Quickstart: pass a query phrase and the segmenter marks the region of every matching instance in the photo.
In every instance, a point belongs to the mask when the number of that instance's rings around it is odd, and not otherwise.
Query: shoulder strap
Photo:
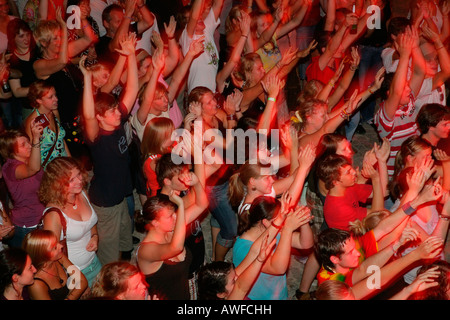
[[[55,115],[53,113],[53,117],[55,122],[55,131],[56,129],[55,136],[55,140],[51,148],[48,153],[46,158],[42,164],[42,167],[45,167],[50,157],[54,150],[58,140],[59,132],[59,123],[58,123]]]
[[[49,207],[44,214],[42,218],[43,220],[45,216],[46,215],[51,211],[57,212],[60,218],[62,228],[63,232],[64,239],[66,238],[67,224],[67,222],[64,216],[59,208],[55,207]]]

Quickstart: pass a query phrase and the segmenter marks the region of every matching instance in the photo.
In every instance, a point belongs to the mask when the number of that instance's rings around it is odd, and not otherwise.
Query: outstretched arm
[[[99,126],[98,121],[96,117],[95,110],[93,93],[92,88],[92,72],[87,70],[84,65],[86,59],[86,55],[80,59],[79,66],[84,78],[83,99],[82,103],[83,103],[82,111],[84,122],[84,126],[85,134],[88,140],[92,142],[96,139],[99,131]]]

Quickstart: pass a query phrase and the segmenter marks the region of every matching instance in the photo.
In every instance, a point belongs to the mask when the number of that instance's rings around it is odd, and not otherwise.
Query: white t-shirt
[[[210,11],[204,22],[205,26],[204,33],[205,38],[204,43],[204,52],[201,54],[192,61],[189,71],[187,86],[188,94],[194,88],[200,86],[207,87],[214,93],[216,89],[216,77],[218,69],[219,59],[219,54],[214,39],[214,32],[220,23],[220,19],[215,19],[213,10]],[[179,42],[184,56],[186,55],[189,50],[191,42],[202,36],[194,34],[192,39],[187,35],[187,29],[185,28],[181,34]]]

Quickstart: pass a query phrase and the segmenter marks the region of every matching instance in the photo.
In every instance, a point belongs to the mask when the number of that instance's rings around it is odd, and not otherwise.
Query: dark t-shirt
[[[130,158],[125,130],[124,126],[127,122],[128,114],[126,107],[121,101],[118,106],[122,114],[121,125],[113,131],[106,131],[100,128],[98,136],[94,142],[90,142],[87,138],[87,145],[91,153],[93,165],[93,172],[94,174],[89,191],[89,195],[91,202],[98,206],[107,207],[112,207],[122,202],[125,197],[131,194],[133,189],[130,168]]]

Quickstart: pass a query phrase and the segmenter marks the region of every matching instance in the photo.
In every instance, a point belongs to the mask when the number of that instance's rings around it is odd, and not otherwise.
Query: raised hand
[[[168,38],[173,38],[175,34],[176,28],[176,24],[177,24],[175,19],[173,15],[172,17],[171,15],[168,26],[164,21],[164,27],[166,34]]]
[[[440,268],[436,266],[417,276],[415,280],[407,287],[410,293],[411,294],[423,291],[429,288],[434,287],[439,285],[439,282],[436,281],[441,273],[437,270]]]
[[[292,232],[294,231],[303,225],[309,223],[309,222],[312,218],[309,207],[303,206],[299,206],[294,210],[292,211],[287,215],[284,227],[287,230]]]
[[[316,147],[311,143],[310,143],[305,146],[299,150],[299,157],[298,155],[299,166],[302,168],[310,168],[314,162],[316,158]]]
[[[380,89],[382,84],[384,80],[385,71],[386,71],[385,67],[381,67],[383,68],[380,68],[375,76],[375,80],[374,83],[371,88],[372,88],[375,90],[376,90]]]
[[[360,62],[360,55],[356,47],[351,47],[351,54],[352,60],[351,67],[356,68],[359,66]]]
[[[193,40],[190,45],[189,50],[188,52],[192,53],[194,57],[195,57],[200,54],[204,51],[204,42],[205,36],[202,36],[198,38]]]
[[[226,99],[224,103],[224,108],[226,113],[229,114],[235,114],[237,109],[238,111],[240,107],[240,104],[243,98],[243,94],[240,90],[236,89],[235,89],[232,94],[229,94]]]
[[[433,153],[433,154],[438,161],[445,162],[450,160],[450,156],[444,151],[440,149],[435,149]]]
[[[164,48],[164,43],[161,37],[160,33],[154,30],[153,31],[151,36],[151,40],[154,44],[157,49],[159,49],[163,50]]]
[[[123,55],[128,56],[132,54],[135,54],[136,41],[136,34],[134,33],[129,33],[128,36],[120,40],[120,45],[121,49],[115,49],[117,52]]]
[[[431,236],[421,243],[419,247],[415,250],[413,252],[417,251],[417,253],[421,259],[425,260],[437,258],[440,253],[442,252],[443,248],[443,240],[440,238],[435,236]]]
[[[276,98],[278,95],[281,89],[284,85],[284,81],[280,81],[278,77],[279,76],[274,75],[266,77],[262,82],[261,80],[261,84],[263,88],[269,97]]]
[[[378,161],[387,162],[388,159],[390,154],[390,142],[385,136],[382,140],[382,144],[381,147],[376,144],[374,146],[374,152],[376,157]]]
[[[310,43],[306,49],[297,52],[297,58],[303,58],[309,55],[311,51],[313,51],[316,47],[318,43],[317,41],[313,39]]]
[[[240,13],[241,15],[239,19],[239,25],[241,32],[242,35],[246,36],[250,36],[250,32],[251,20],[250,15],[246,12],[241,10]]]
[[[413,194],[411,195],[414,197],[418,195],[423,188],[424,184],[426,181],[425,175],[424,171],[419,169],[418,167],[414,167],[414,171],[411,173],[407,173],[406,177],[406,181],[408,186],[408,191]]]

